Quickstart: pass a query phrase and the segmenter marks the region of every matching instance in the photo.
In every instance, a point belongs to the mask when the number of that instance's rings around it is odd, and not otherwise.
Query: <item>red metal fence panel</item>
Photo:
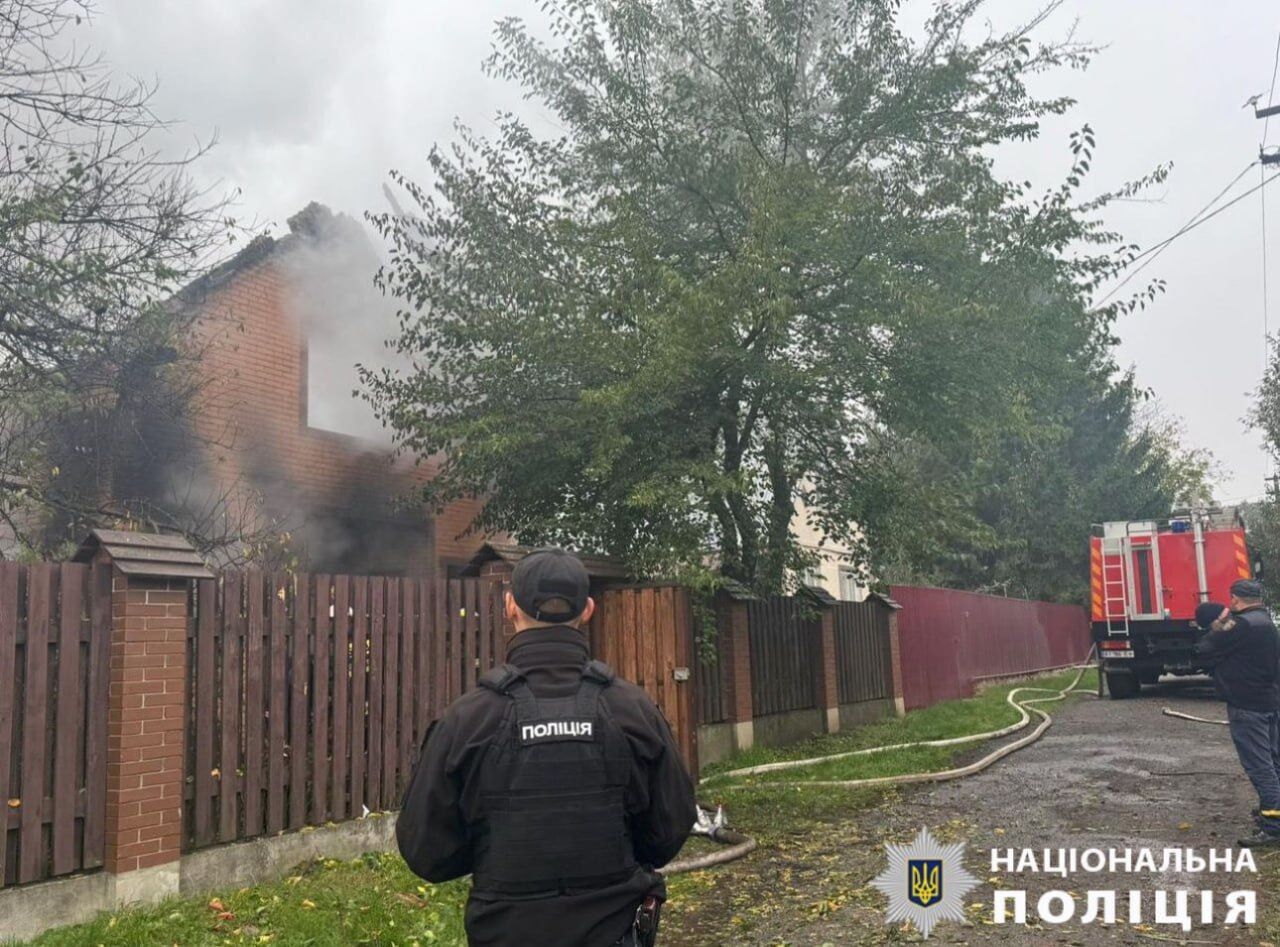
[[[894,586],[891,595],[902,607],[898,617],[905,708],[910,709],[924,707],[940,701],[971,696],[977,680],[1028,673],[1075,664],[1087,657],[1091,642],[1087,618],[1083,607],[1008,598],[946,589]]]
[[[0,562],[0,885],[24,883],[100,866],[104,855],[106,710],[111,598],[110,568],[67,563],[24,565]]]

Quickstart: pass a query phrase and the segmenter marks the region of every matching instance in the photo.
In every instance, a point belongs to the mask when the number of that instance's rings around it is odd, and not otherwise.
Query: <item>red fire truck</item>
[[[1204,601],[1227,602],[1229,586],[1239,578],[1251,578],[1261,567],[1251,561],[1243,522],[1235,508],[1177,512],[1166,521],[1107,522],[1097,527],[1091,541],[1092,629],[1111,698],[1121,699],[1138,694],[1142,684],[1154,684],[1162,673],[1193,674],[1206,670],[1198,662],[1193,646],[1202,633],[1193,623],[1195,606]]]

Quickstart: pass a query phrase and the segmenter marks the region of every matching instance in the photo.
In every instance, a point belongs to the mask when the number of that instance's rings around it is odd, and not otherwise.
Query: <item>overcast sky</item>
[[[483,133],[498,109],[520,109],[518,91],[484,78],[480,70],[495,19],[509,15],[538,16],[534,0],[385,0],[371,5],[344,0],[234,0],[181,4],[159,0],[101,0],[89,35],[118,70],[160,82],[156,111],[182,121],[178,133],[195,140],[217,132],[219,143],[201,173],[240,190],[241,213],[281,230],[287,217],[313,199],[354,215],[385,208],[380,187],[391,167],[425,178],[425,154],[432,143],[451,140],[455,117]],[[999,163],[1011,175],[1047,184],[1059,180],[1069,165],[1067,134],[1086,121],[1096,130],[1095,186],[1113,185],[1171,161],[1175,168],[1157,203],[1119,204],[1108,221],[1144,248],[1172,234],[1256,158],[1263,126],[1242,103],[1269,88],[1280,20],[1276,0],[1069,0],[1048,24],[1045,35],[1066,33],[1077,20],[1078,37],[1106,46],[1088,73],[1059,72],[1051,88],[1080,100],[1070,117],[1047,127],[1039,142],[1001,153]],[[1259,438],[1241,423],[1263,367],[1262,197],[1256,194],[1175,243],[1131,285],[1154,275],[1168,280],[1168,292],[1154,307],[1121,323],[1121,359],[1184,426],[1187,442],[1210,449],[1224,468],[1218,496],[1229,500],[1260,494],[1267,469]],[[1280,192],[1277,181],[1268,210],[1271,257],[1271,327],[1280,329]],[[997,27],[1011,27],[1039,6],[1038,0],[992,0],[987,15]],[[1260,182],[1257,166],[1237,184],[1234,195]],[[1280,120],[1274,120],[1270,143],[1280,145]]]

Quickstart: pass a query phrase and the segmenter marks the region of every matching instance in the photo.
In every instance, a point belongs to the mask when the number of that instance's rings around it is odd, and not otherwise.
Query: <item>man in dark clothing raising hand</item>
[[[1280,634],[1262,600],[1262,588],[1257,581],[1242,578],[1231,585],[1229,610],[1217,603],[1203,603],[1196,609],[1196,624],[1211,631],[1195,646],[1212,669],[1219,696],[1226,701],[1230,732],[1242,766],[1259,796],[1258,833],[1239,841],[1240,845],[1257,847],[1280,845]]]
[[[507,650],[507,663],[483,675],[481,686],[454,702],[429,732],[403,801],[396,828],[399,849],[412,871],[430,882],[440,882],[471,873],[473,885],[466,911],[466,931],[472,947],[543,944],[553,947],[604,947],[650,943],[665,885],[655,870],[676,856],[697,818],[693,787],[665,718],[641,688],[616,678],[607,666],[591,659],[583,626],[594,612],[586,571],[576,557],[555,549],[532,552],[515,566],[504,609],[517,632]]]

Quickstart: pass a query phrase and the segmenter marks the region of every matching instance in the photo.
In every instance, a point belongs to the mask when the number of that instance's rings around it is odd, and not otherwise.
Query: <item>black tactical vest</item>
[[[599,696],[614,677],[612,670],[600,661],[586,663],[577,693],[563,698],[535,698],[519,668],[505,664],[486,673],[478,683],[510,699],[503,721],[479,765],[479,814],[474,852],[473,891],[477,896],[506,899],[537,898],[601,887],[628,879],[636,868],[623,800],[632,766],[629,744]]]

